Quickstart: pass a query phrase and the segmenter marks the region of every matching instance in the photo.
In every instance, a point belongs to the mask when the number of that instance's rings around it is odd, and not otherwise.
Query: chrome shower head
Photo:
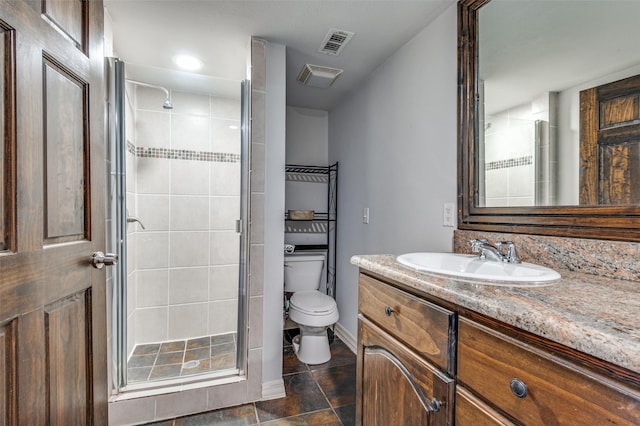
[[[129,79],[127,79],[128,82],[141,86],[153,88],[161,90],[165,93],[166,97],[166,99],[162,105],[163,109],[169,109],[167,110],[173,109],[173,106],[170,98],[170,94],[168,90],[164,87],[156,85]]]

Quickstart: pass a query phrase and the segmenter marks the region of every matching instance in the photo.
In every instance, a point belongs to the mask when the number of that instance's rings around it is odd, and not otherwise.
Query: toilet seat
[[[297,292],[293,294],[290,300],[290,305],[294,306],[304,313],[321,315],[329,313],[336,309],[336,303],[334,299],[329,296],[314,290],[315,291]]]
[[[318,291],[308,291],[304,292],[297,292],[292,295],[289,306],[289,316],[291,320],[301,325],[320,327],[334,324],[338,319],[338,315],[337,304],[333,298]]]

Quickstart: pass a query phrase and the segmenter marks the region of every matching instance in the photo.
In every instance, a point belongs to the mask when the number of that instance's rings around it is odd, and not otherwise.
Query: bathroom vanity
[[[563,271],[561,280],[545,287],[490,286],[417,271],[399,264],[391,254],[352,257],[352,263],[360,267],[356,422],[365,426],[394,424],[475,425],[525,424],[530,425],[569,424],[588,425],[640,425],[640,323],[637,319],[640,306],[640,293],[635,282]]]

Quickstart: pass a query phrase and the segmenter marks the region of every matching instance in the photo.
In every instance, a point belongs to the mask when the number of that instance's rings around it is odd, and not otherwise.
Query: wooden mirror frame
[[[515,233],[630,241],[640,241],[640,206],[547,206],[517,207],[476,207],[474,202],[477,194],[476,173],[478,162],[475,155],[476,149],[478,82],[478,10],[491,0],[458,0],[458,171],[457,175],[458,187],[458,229],[470,230]]]

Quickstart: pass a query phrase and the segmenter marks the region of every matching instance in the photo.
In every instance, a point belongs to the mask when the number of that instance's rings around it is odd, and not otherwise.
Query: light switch
[[[454,203],[444,203],[443,206],[443,226],[449,227],[453,227],[454,226],[455,218],[455,211],[456,211]]]
[[[363,219],[363,224],[369,224],[369,208],[364,208],[363,211],[363,216],[362,221]]]

